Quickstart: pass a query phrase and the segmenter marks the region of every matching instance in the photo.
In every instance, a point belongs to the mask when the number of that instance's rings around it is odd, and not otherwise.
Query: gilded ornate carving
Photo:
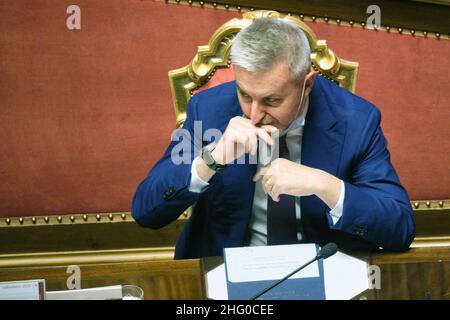
[[[116,215],[121,217],[121,221],[133,221],[133,219],[130,212],[119,212],[117,213],[90,213],[86,214],[54,215],[38,217],[34,216],[12,217],[14,218],[8,217],[0,220],[0,227],[22,227],[35,226],[37,227],[45,225],[51,226],[56,225],[94,223],[108,223],[115,222],[114,218]]]
[[[322,22],[355,27],[360,27],[365,30],[384,31],[390,32],[391,27],[389,24],[367,28],[365,20],[367,16],[356,17],[358,20],[344,16],[338,17],[342,12],[336,12],[334,9],[331,13],[329,10],[316,8],[315,10],[311,7],[308,9],[317,12],[323,12],[323,16],[312,14],[308,14],[299,12],[285,3],[278,4],[276,9],[285,12],[292,8],[293,12],[286,13],[290,15],[298,14],[302,21],[306,20],[314,22]],[[411,10],[408,17],[407,15],[400,20],[398,15],[393,19],[388,19],[396,24],[392,28],[397,28],[397,32],[401,34],[405,32],[413,37],[417,35],[426,37],[429,35],[433,38],[439,40],[442,35],[437,29],[433,32],[428,32],[426,28],[441,28],[441,31],[446,29],[442,22],[442,18],[438,18],[439,26],[436,26],[434,16],[429,13],[424,21],[417,25],[411,22]],[[212,3],[206,1],[178,0],[165,0],[166,3],[187,4],[191,7],[204,7],[217,9],[218,8],[231,11],[243,12],[256,10],[252,7],[236,5],[240,1],[233,1],[233,5]],[[448,3],[444,2],[436,2],[436,4],[441,5],[443,10],[447,10]],[[326,15],[330,13],[335,14],[334,18]],[[267,8],[259,7],[259,9],[269,9],[273,10],[276,8]],[[401,26],[413,26],[409,29]],[[450,39],[450,33],[444,39]],[[424,6],[425,10],[430,7]],[[414,0],[409,1],[414,3]],[[424,3],[427,1],[420,1]]]
[[[54,225],[69,224],[75,225],[87,223],[102,224],[115,222],[114,217],[119,216],[121,217],[120,221],[133,221],[133,219],[130,212],[120,212],[110,213],[91,213],[87,214],[65,215],[54,216],[36,217],[25,216],[12,218],[10,217],[0,219],[0,228],[5,227],[23,227],[48,225],[50,226]],[[450,199],[444,200],[419,200],[411,201],[411,206],[415,212],[430,212],[430,210],[439,210],[443,212],[450,212]],[[190,211],[187,210],[181,214],[179,219],[184,220],[190,217]]]

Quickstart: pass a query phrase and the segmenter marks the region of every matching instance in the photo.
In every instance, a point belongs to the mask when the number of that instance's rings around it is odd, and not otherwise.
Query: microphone
[[[316,257],[318,259],[325,259],[333,255],[337,252],[338,248],[336,244],[334,243],[329,243],[324,246],[321,249]]]
[[[278,285],[286,280],[290,277],[306,267],[317,260],[324,259],[325,259],[333,255],[337,252],[338,248],[336,244],[334,243],[329,243],[324,246],[323,246],[319,252],[314,258],[298,268],[293,271],[281,279],[275,282],[274,283],[255,295],[250,298],[249,300],[255,300],[265,293],[267,292]]]

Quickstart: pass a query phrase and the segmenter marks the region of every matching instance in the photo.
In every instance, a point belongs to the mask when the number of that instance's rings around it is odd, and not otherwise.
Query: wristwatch
[[[216,172],[220,172],[224,170],[227,166],[226,164],[223,165],[216,162],[212,156],[211,153],[214,149],[215,146],[206,146],[202,148],[202,150],[201,157],[206,164],[209,168]]]

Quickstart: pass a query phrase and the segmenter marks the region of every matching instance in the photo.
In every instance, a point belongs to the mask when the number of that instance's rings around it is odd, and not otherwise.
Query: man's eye
[[[267,100],[266,98],[266,103],[271,104],[271,105],[280,103],[280,99],[276,98],[268,98]]]

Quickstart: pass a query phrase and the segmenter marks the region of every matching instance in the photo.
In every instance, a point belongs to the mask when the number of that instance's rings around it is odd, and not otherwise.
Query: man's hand
[[[262,178],[262,185],[264,190],[274,201],[278,202],[280,194],[286,194],[294,196],[302,196],[317,195],[321,200],[325,202],[330,209],[334,208],[339,199],[341,185],[339,179],[321,170],[309,167],[281,158],[275,160],[256,174],[253,180],[257,181]]]
[[[220,164],[228,164],[246,153],[250,153],[252,155],[256,155],[258,148],[258,138],[263,139],[268,145],[273,145],[273,141],[269,133],[275,132],[279,129],[270,125],[266,125],[259,127],[254,126],[251,122],[251,120],[241,117],[233,117],[230,121],[224,133],[221,138],[217,143],[211,155],[216,162]],[[204,181],[209,181],[215,173],[215,172],[208,167],[203,160],[199,156],[196,167],[198,176]]]
[[[248,152],[252,155],[256,155],[258,151],[258,138],[263,139],[268,145],[273,145],[273,141],[270,134],[279,130],[275,127],[270,125],[264,125],[260,127],[257,127],[252,124],[250,119],[247,119],[239,116],[231,119],[223,135],[216,145],[211,154],[215,161],[220,164],[227,164],[237,159]]]

